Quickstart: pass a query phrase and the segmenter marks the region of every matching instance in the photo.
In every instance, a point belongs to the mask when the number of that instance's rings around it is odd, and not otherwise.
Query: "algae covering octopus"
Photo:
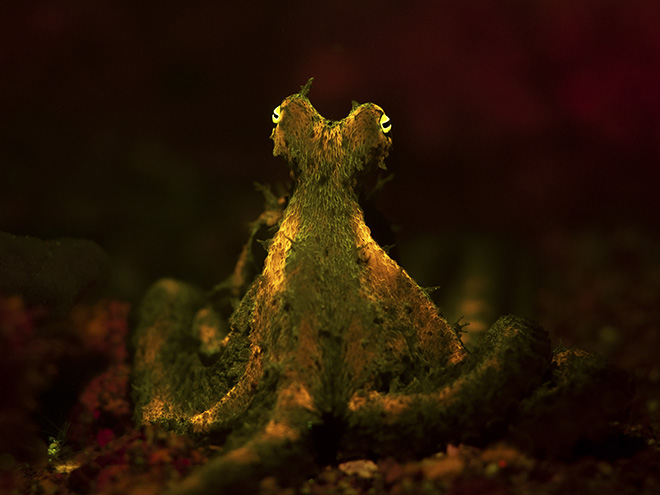
[[[249,493],[264,476],[274,476],[286,483],[312,474],[318,466],[347,459],[428,455],[443,449],[449,443],[483,443],[504,435],[530,449],[561,448],[586,435],[601,433],[602,426],[626,413],[631,393],[626,376],[584,351],[561,349],[552,352],[547,332],[533,322],[514,316],[501,317],[487,332],[478,349],[468,352],[462,343],[460,328],[446,321],[425,292],[373,239],[358,201],[367,178],[383,166],[391,144],[391,123],[381,107],[371,103],[356,104],[341,122],[323,118],[308,100],[311,79],[299,92],[285,99],[273,112],[274,154],[286,158],[295,186],[288,202],[267,193],[268,207],[256,223],[233,276],[210,293],[170,278],[157,282],[146,294],[135,335],[134,396],[138,424],[152,423],[222,445],[219,455],[172,489],[172,493]],[[262,249],[268,250],[260,273],[252,273]]]

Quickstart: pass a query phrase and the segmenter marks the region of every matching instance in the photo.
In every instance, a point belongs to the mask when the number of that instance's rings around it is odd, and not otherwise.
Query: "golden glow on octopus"
[[[279,231],[275,236],[269,249],[263,272],[266,282],[270,287],[271,293],[273,293],[284,290],[285,270],[287,256],[292,246],[292,242],[298,233],[299,225],[298,219],[293,216],[289,215],[283,221]]]

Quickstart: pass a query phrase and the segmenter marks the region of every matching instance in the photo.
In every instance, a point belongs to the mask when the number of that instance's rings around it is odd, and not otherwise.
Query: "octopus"
[[[158,280],[146,294],[134,336],[135,354],[133,384],[136,423],[153,424],[221,446],[218,455],[171,489],[171,493],[251,493],[260,479],[272,475],[286,484],[308,475],[321,466],[349,459],[422,456],[444,449],[448,444],[483,443],[506,435],[531,449],[574,442],[582,434],[624,415],[631,396],[627,378],[594,355],[575,349],[552,349],[547,331],[534,322],[514,315],[502,316],[487,331],[478,348],[468,351],[461,339],[461,325],[448,323],[425,291],[374,241],[359,202],[366,183],[382,168],[391,146],[391,121],[379,105],[354,103],[348,116],[337,122],[322,117],[309,101],[310,80],[298,93],[288,97],[272,112],[274,155],[286,158],[294,185],[288,201],[266,190],[267,209],[257,221],[233,275],[209,293],[173,278]],[[259,249],[268,253],[259,260]],[[582,399],[588,406],[576,407]]]

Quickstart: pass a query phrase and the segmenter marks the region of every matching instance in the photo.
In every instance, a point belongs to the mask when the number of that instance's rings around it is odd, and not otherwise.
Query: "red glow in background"
[[[287,167],[272,155],[270,110],[314,75],[311,101],[325,117],[340,119],[349,112],[352,99],[380,104],[392,119],[394,147],[387,164],[396,177],[379,200],[382,212],[402,228],[401,242],[422,234],[458,230],[534,234],[558,226],[574,228],[632,224],[652,227],[657,223],[660,146],[660,3],[637,0],[621,2],[603,0],[502,2],[429,1],[293,2],[160,2],[152,7],[127,1],[6,2],[0,22],[0,229],[17,234],[92,237],[116,259],[114,290],[130,298],[138,295],[153,278],[167,274],[195,279],[207,285],[222,279],[230,270],[246,234],[246,224],[257,217],[262,205],[252,181],[271,183],[287,180]]]

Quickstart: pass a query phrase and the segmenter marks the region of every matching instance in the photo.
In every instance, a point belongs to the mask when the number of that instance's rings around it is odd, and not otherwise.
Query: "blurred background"
[[[637,0],[623,2],[599,0],[499,2],[374,0],[319,2],[191,1],[150,3],[100,0],[4,1],[0,25],[0,231],[43,237],[84,237],[97,241],[112,257],[115,269],[107,293],[135,303],[150,283],[160,276],[176,276],[209,287],[228,276],[263,201],[252,182],[275,184],[289,180],[286,164],[272,156],[271,110],[314,75],[310,99],[323,116],[338,120],[348,114],[352,100],[379,103],[392,119],[394,145],[386,165],[395,176],[377,200],[378,208],[395,228],[400,262],[424,285],[444,285],[442,269],[475,246],[495,246],[494,252],[513,254],[526,274],[537,246],[545,246],[551,261],[568,257],[561,232],[615,232],[624,247],[652,235],[658,224],[660,144],[660,3]],[[592,260],[601,239],[590,234],[577,248],[579,256]]]

